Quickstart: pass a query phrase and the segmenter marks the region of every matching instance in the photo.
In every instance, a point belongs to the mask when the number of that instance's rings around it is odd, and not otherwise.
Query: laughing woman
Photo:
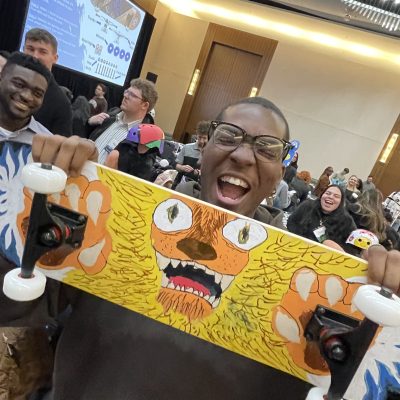
[[[322,193],[320,198],[316,200],[308,200],[300,204],[300,205],[289,218],[287,224],[287,229],[291,232],[306,238],[322,243],[329,240],[334,242],[349,252],[354,253],[353,248],[345,243],[351,232],[357,228],[352,218],[346,210],[344,206],[344,194],[341,188],[336,185],[331,185]]]

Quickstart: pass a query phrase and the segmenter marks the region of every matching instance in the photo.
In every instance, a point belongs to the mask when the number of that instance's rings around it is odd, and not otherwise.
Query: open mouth
[[[223,197],[231,199],[236,200],[244,196],[250,189],[250,187],[248,183],[241,179],[229,176],[223,176],[218,179],[218,187],[220,192]]]
[[[156,252],[157,261],[159,268],[162,272],[162,276],[161,287],[169,289],[189,293],[204,299],[214,308],[219,305],[222,293],[227,289],[234,279],[234,276],[219,273],[208,268],[207,267],[192,260],[187,261],[167,258],[158,252]]]

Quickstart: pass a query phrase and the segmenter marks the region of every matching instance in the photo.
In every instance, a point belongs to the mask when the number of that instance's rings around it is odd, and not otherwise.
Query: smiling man
[[[192,181],[178,187],[179,191],[202,199],[210,203],[278,227],[282,227],[282,213],[276,209],[260,206],[261,201],[271,195],[282,177],[284,170],[282,162],[290,148],[288,123],[282,113],[272,102],[260,97],[254,97],[241,100],[225,108],[211,124],[208,143],[203,151],[201,171],[201,187]]]
[[[50,73],[49,85],[42,106],[35,115],[36,119],[44,125],[50,131],[55,134],[62,135],[67,137],[72,134],[72,111],[70,102],[60,87],[55,80],[51,72],[53,65],[57,63],[58,59],[58,55],[57,51],[58,45],[56,38],[49,32],[40,28],[33,28],[26,33],[23,52],[36,58],[47,68]]]
[[[34,133],[51,134],[46,128],[34,119],[32,115],[40,109],[52,74],[37,60],[30,56],[24,55],[20,53],[13,53],[9,58],[0,75],[0,130],[1,140],[11,140],[18,137],[18,141],[30,144]]]

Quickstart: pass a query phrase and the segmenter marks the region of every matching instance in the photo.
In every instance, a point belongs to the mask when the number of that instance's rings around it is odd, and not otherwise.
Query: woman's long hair
[[[287,227],[289,231],[310,239],[315,240],[313,232],[319,225],[321,221],[324,226],[325,226],[328,237],[343,246],[351,232],[356,228],[354,221],[344,206],[345,202],[345,195],[343,189],[338,185],[331,185],[322,192],[321,197],[328,190],[333,187],[337,187],[340,191],[341,195],[341,200],[337,209],[327,214],[322,210],[321,203],[321,199],[307,201],[303,202],[293,214],[289,218]]]
[[[379,238],[379,242],[383,242],[386,238],[386,227],[382,204],[383,199],[381,193],[374,189],[370,189],[365,191],[359,196],[358,201],[354,208],[355,213],[358,214],[360,222],[364,228],[370,231],[375,234]]]

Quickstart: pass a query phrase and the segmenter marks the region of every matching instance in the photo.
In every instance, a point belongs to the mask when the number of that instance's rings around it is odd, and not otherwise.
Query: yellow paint
[[[186,316],[170,310],[165,313],[163,307],[157,300],[161,285],[161,273],[157,265],[152,237],[152,214],[158,204],[176,195],[157,187],[133,180],[127,176],[98,167],[99,183],[96,187],[98,191],[100,183],[111,190],[111,212],[108,216],[107,230],[111,237],[112,249],[104,268],[98,274],[89,274],[78,268],[68,273],[65,282],[181,330],[217,344],[245,356],[306,379],[306,370],[293,361],[290,348],[282,337],[273,330],[274,309],[282,304],[282,298],[290,292],[290,296],[294,296],[290,286],[294,273],[301,268],[310,268],[318,274],[334,273],[344,278],[365,275],[365,263],[311,242],[307,242],[274,229],[266,227],[269,239],[248,253],[231,246],[233,254],[245,254],[249,261],[233,273],[238,275],[222,295],[221,304],[204,318],[190,321]],[[212,208],[215,217],[230,221],[238,217]],[[212,232],[219,244],[223,240],[221,232]],[[193,208],[195,202],[181,197],[181,201]],[[219,268],[231,268],[229,263]],[[176,250],[176,259],[182,255]],[[207,231],[207,226],[198,229]]]

